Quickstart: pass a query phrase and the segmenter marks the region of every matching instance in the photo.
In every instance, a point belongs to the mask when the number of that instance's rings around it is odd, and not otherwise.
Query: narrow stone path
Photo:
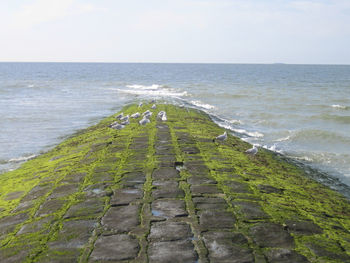
[[[285,186],[279,186],[276,181],[282,184],[286,180],[292,180],[294,184],[309,183],[311,192],[317,186],[303,177],[298,177],[295,171],[265,156],[251,157],[241,154],[250,146],[230,136],[226,142],[213,142],[213,138],[222,131],[204,115],[192,110],[182,109],[169,105],[162,105],[159,110],[167,111],[168,122],[162,122],[153,115],[151,123],[141,127],[135,119],[126,129],[116,131],[108,127],[113,117],[65,142],[32,168],[23,169],[23,182],[29,182],[29,188],[6,193],[0,200],[0,231],[0,263],[21,262],[163,262],[282,263],[327,262],[350,262],[350,256],[346,251],[349,246],[350,234],[347,229],[349,209],[345,202],[331,217],[320,205],[317,211],[312,209],[312,201],[301,208],[301,203],[290,196],[309,201],[314,197],[305,198],[307,193]],[[331,198],[327,191],[319,190],[321,195]],[[343,239],[330,235],[339,232]],[[7,210],[1,208],[3,202],[8,204]],[[149,109],[150,105],[145,105],[143,110]],[[131,113],[139,109],[133,106]]]

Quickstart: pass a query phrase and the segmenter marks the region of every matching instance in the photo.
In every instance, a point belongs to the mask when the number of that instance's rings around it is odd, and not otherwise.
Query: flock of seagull
[[[123,129],[126,125],[130,124],[130,118],[136,119],[141,117],[142,116],[142,119],[137,122],[141,125],[145,125],[149,123],[150,123],[150,119],[153,114],[153,112],[149,110],[146,111],[141,114],[137,112],[133,114],[124,116],[123,112],[115,117],[121,122],[116,121],[109,125],[110,128],[114,129],[119,130]],[[167,115],[165,111],[161,111],[157,114],[157,118],[161,120],[162,121],[167,121]],[[219,141],[224,142],[227,138],[227,132],[225,131],[224,133],[216,137],[213,141]],[[250,155],[256,155],[258,151],[258,149],[255,144],[253,147],[244,152]],[[151,109],[155,110],[157,106],[154,103],[151,107]],[[139,107],[140,107],[144,104],[141,103],[143,102],[139,103]]]

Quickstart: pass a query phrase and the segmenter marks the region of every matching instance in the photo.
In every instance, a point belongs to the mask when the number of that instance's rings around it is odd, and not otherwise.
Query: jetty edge
[[[0,262],[183,262],[279,262],[350,262],[350,203],[345,197],[325,186],[305,176],[304,171],[269,151],[262,149],[254,156],[244,153],[251,145],[231,135],[223,142],[212,141],[225,130],[213,122],[207,114],[198,110],[167,104],[159,104],[156,109],[151,109],[152,104],[145,103],[140,107],[136,105],[128,105],[123,108],[124,115],[152,110],[151,122],[144,126],[138,124],[139,119],[132,119],[124,129],[115,130],[108,127],[120,112],[104,119],[100,123],[78,132],[50,151],[23,164],[19,169],[0,175]],[[158,111],[167,112],[167,121],[156,120]]]

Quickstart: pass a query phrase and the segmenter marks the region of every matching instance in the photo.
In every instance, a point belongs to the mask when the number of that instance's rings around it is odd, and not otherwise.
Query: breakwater
[[[348,200],[336,192],[306,177],[302,169],[261,148],[255,156],[244,153],[251,145],[231,135],[224,141],[212,140],[224,131],[200,111],[167,104],[157,105],[157,109],[151,109],[152,104],[126,106],[123,110],[125,115],[150,110],[154,112],[147,125],[140,125],[137,119],[130,119],[130,124],[119,130],[110,128],[119,112],[95,125],[79,132],[47,153],[25,163],[17,170],[3,174],[0,178],[0,262],[7,262],[227,262],[350,262],[350,257],[350,205]],[[158,111],[166,111],[167,121],[157,119]]]

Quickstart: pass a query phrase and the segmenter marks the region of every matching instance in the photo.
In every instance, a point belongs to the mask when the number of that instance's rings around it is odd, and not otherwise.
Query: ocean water
[[[0,173],[9,170],[17,168],[22,162],[50,149],[75,131],[98,122],[102,118],[116,112],[127,103],[155,98],[204,110],[212,116],[213,120],[232,131],[236,135],[249,142],[282,154],[327,174],[335,184],[344,184],[350,186],[350,66],[332,65],[288,65],[280,64],[264,65],[242,64],[189,64],[67,63],[0,63]]]

